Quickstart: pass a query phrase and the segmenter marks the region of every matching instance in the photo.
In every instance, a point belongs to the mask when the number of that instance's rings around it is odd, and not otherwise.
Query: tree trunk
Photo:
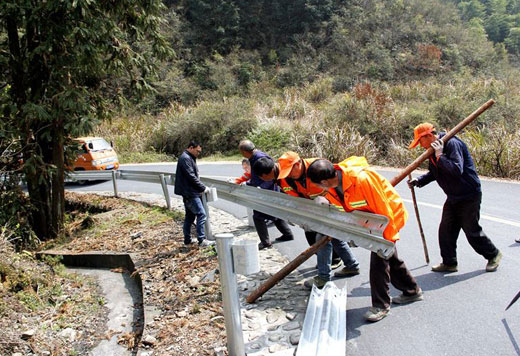
[[[50,226],[53,237],[58,236],[63,230],[65,209],[64,194],[64,132],[62,119],[58,119],[53,130],[54,132],[52,144],[53,146],[52,152],[53,156],[53,162],[56,168],[51,177],[52,198],[51,201],[51,222]]]
[[[32,215],[32,228],[33,230],[40,240],[47,240],[50,236],[48,226],[48,222],[50,219],[50,206],[48,196],[46,193],[50,190],[46,188],[47,183],[46,179],[42,179],[40,171],[32,169],[26,169],[25,171],[30,201],[33,207]]]

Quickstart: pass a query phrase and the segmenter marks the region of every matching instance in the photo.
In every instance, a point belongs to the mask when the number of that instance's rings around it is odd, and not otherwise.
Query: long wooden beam
[[[458,124],[445,135],[442,139],[443,142],[446,142],[454,136],[470,123],[476,119],[480,115],[495,103],[494,99],[490,99],[484,104],[471,114]],[[390,179],[390,183],[394,186],[398,184],[407,176],[411,173],[425,160],[435,151],[430,147],[422,154],[409,165],[405,168],[396,176]]]

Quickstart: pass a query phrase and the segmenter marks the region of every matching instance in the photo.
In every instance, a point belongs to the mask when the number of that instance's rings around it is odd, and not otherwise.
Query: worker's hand
[[[417,187],[418,185],[418,180],[417,178],[413,178],[413,179],[407,181],[407,183],[410,189],[414,188],[412,187]]]
[[[315,203],[319,205],[323,205],[327,206],[331,204],[329,202],[325,197],[321,196],[317,196],[314,200]]]
[[[209,193],[210,191],[209,187],[205,187],[204,193]]]
[[[436,158],[438,158],[443,154],[443,150],[444,144],[442,140],[439,139],[431,143],[431,147],[434,149]]]

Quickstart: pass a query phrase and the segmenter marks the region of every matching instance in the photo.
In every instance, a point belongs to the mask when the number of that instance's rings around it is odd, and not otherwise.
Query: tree
[[[128,78],[130,89],[140,91],[149,88],[148,81],[155,71],[155,60],[167,58],[172,52],[160,33],[162,4],[160,0],[129,0],[107,1],[79,0],[1,0],[0,5],[0,86],[8,89],[0,94],[0,106],[4,122],[8,123],[12,138],[19,142],[32,210],[31,223],[34,231],[41,240],[57,236],[62,231],[64,216],[64,179],[67,163],[67,153],[65,148],[70,138],[89,132],[97,120],[105,118],[116,101],[122,97],[123,93],[118,86],[118,78]]]
[[[515,27],[510,30],[508,37],[506,38],[505,43],[509,51],[510,52],[514,54],[520,54],[520,29],[519,27]]]

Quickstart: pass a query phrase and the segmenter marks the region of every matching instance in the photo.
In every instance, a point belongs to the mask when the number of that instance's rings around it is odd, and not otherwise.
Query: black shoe
[[[267,244],[259,243],[258,245],[258,249],[261,250],[265,249],[272,248],[272,244]]]
[[[292,235],[290,236],[283,235],[275,239],[276,242],[282,242],[294,240],[294,237]]]

